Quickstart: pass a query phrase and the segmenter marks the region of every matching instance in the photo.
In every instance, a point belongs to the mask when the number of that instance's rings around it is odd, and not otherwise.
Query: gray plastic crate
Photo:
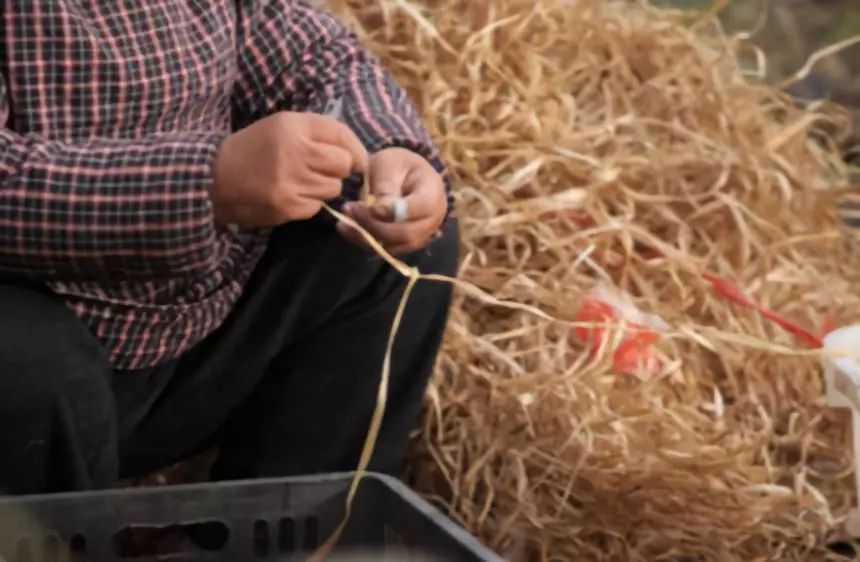
[[[306,560],[309,553],[327,538],[342,518],[345,498],[352,474],[135,489],[0,499],[0,556],[7,562],[59,562],[82,560],[105,562],[131,559],[143,562],[153,560],[250,562],[254,560]],[[374,474],[364,477],[354,503],[352,517],[330,560],[502,561],[498,557],[396,479]],[[190,535],[194,540],[181,539]]]

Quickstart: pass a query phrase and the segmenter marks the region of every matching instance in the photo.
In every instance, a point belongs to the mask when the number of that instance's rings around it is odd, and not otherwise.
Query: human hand
[[[370,192],[376,200],[371,206],[360,202],[344,205],[344,212],[377,239],[390,252],[396,255],[411,252],[423,248],[445,220],[447,212],[447,196],[442,178],[427,160],[415,152],[402,148],[388,148],[370,156],[369,170]],[[360,245],[366,245],[364,238],[354,229],[343,223],[338,223],[337,230],[345,239]],[[397,217],[397,205],[405,216]]]
[[[256,227],[272,227],[291,221],[309,219],[320,211],[323,203],[340,195],[343,181],[353,173],[367,171],[368,155],[361,142],[349,127],[332,118],[309,113],[280,112],[260,120],[228,137],[221,145],[214,166],[214,179],[210,194],[216,220],[220,223]]]

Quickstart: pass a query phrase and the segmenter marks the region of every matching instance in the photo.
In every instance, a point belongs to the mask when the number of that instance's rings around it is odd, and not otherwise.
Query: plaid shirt
[[[353,36],[332,17],[295,0],[0,0],[0,273],[7,279],[48,284],[104,344],[116,369],[140,369],[177,357],[216,329],[232,309],[264,248],[269,233],[215,225],[208,193],[217,146],[230,131],[279,110],[322,112],[336,99],[343,118],[371,151],[399,145],[420,152],[443,173],[438,154],[408,99],[372,56],[360,48]]]

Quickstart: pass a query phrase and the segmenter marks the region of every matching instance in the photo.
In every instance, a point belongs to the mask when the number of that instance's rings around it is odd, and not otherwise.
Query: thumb
[[[391,151],[383,151],[371,157],[369,169],[369,183],[370,193],[375,196],[376,202],[372,209],[373,214],[378,220],[391,221],[394,216],[394,201],[403,195],[403,186],[410,171],[409,158],[404,158],[395,150]]]
[[[393,198],[401,196],[404,183],[410,171],[411,165],[408,153],[404,154],[397,148],[380,151],[370,159],[369,172],[369,185],[371,193],[379,198]]]

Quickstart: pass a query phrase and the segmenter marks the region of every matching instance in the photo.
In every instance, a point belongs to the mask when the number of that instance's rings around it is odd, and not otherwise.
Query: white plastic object
[[[647,314],[638,309],[629,294],[621,290],[602,282],[598,282],[593,289],[590,295],[591,298],[606,303],[614,308],[619,318],[625,321],[640,325],[659,333],[664,333],[669,331],[670,327],[661,317],[651,314]]]
[[[824,372],[827,404],[832,407],[851,409],[853,440],[853,451],[855,462],[855,489],[858,496],[858,506],[847,516],[845,528],[854,537],[860,537],[860,325],[853,325],[833,331],[824,338],[824,354],[822,361]]]

